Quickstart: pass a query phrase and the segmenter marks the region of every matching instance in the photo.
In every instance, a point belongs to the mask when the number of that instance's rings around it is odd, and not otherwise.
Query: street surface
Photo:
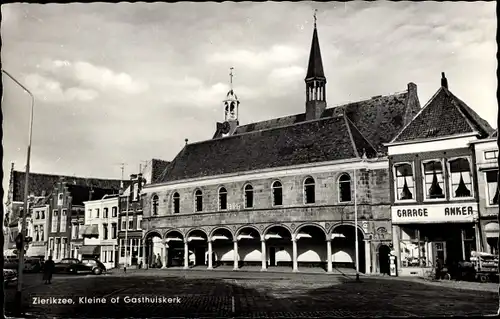
[[[40,274],[27,274],[23,296],[25,311],[37,318],[143,318],[166,317],[258,317],[262,318],[303,317],[366,317],[415,316],[479,316],[496,314],[498,305],[497,284],[489,284],[448,282],[428,283],[419,279],[405,280],[387,277],[361,277],[361,282],[356,282],[352,276],[319,274],[228,271],[172,270],[151,269],[130,271],[115,270],[112,274],[98,276],[90,275],[55,275],[51,285],[44,285]],[[5,288],[6,300],[5,309],[8,315],[14,310],[15,285]]]

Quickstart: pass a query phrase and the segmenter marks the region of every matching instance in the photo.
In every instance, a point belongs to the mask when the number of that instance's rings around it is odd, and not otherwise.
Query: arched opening
[[[356,248],[355,231],[356,229],[354,225],[344,224],[335,227],[330,234],[332,241],[332,262],[334,267],[339,268],[345,268],[356,269]],[[365,261],[365,244],[363,240],[364,238],[363,232],[358,227],[358,263],[360,272],[365,273],[366,266]]]
[[[219,210],[227,210],[227,192],[226,188],[222,187],[219,190]]]
[[[339,191],[339,202],[350,202],[351,200],[351,177],[347,174],[345,173],[340,176],[338,181]]]
[[[311,268],[321,268],[327,271],[327,255],[326,236],[324,231],[320,227],[312,225],[308,225],[298,229],[295,236],[297,244],[297,262],[298,268],[304,267]]]
[[[242,227],[235,236],[238,242],[239,265],[240,267],[251,266],[260,266],[262,263],[262,249],[260,241],[261,237],[258,231],[252,227]]]
[[[389,275],[390,273],[390,261],[389,256],[391,251],[389,246],[383,244],[379,246],[378,253],[378,259],[379,273],[381,274],[385,274]]]
[[[232,233],[228,229],[224,228],[218,228],[213,231],[211,239],[212,243],[212,266],[215,268],[224,265],[233,265],[234,260],[233,237]],[[205,259],[206,259],[208,264],[208,250],[207,250]]]
[[[194,267],[199,266],[207,266],[208,262],[205,257],[206,257],[205,253],[208,248],[208,236],[203,231],[199,230],[192,230],[187,234],[188,250],[189,254],[188,261],[189,265]]]
[[[203,211],[203,194],[201,190],[199,188],[195,193],[195,210],[196,212],[200,212]]]
[[[283,189],[282,185],[280,181],[275,181],[272,185],[273,207],[274,206],[279,206],[283,205]]]
[[[180,213],[180,197],[179,193],[175,192],[173,195],[172,200],[173,200],[172,205],[173,203],[173,213],[176,214]]]
[[[152,232],[147,234],[144,240],[145,242],[145,249],[144,264],[148,265],[149,268],[159,268],[163,267],[165,261],[162,257],[165,253],[161,235],[157,232]],[[124,239],[120,239],[121,245],[120,259],[124,258],[128,260],[127,264],[131,265],[130,247],[130,243],[126,248],[126,257],[125,254]]]
[[[184,264],[184,236],[178,231],[173,230],[168,232],[165,236],[165,241],[167,249],[166,260],[166,267],[182,267]]]
[[[267,267],[292,267],[292,261],[293,249],[291,240],[292,236],[289,230],[282,226],[273,226],[267,230],[264,236],[266,243],[266,250]]]
[[[252,185],[248,184],[247,184],[244,189],[245,197],[245,208],[253,208],[254,204],[254,191]]]

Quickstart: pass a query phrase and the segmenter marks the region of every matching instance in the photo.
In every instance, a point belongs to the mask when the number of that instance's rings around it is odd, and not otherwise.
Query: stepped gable
[[[367,141],[380,153],[386,154],[386,148],[382,145],[391,141],[404,126],[404,117],[407,105],[408,91],[374,98],[366,100],[346,104],[326,109],[320,117],[325,118],[334,117],[343,114],[351,121]],[[293,115],[239,126],[234,135],[269,129],[300,123],[305,121],[305,113]]]
[[[365,148],[367,155],[374,156],[377,152],[370,148],[369,144],[344,116],[332,117],[274,128],[260,130],[186,145],[168,167],[165,172],[162,182],[248,171],[277,167],[281,167],[318,162],[332,161],[359,157],[358,152]]]
[[[109,189],[114,189],[119,190],[121,181],[113,179],[103,179],[56,175],[37,173],[29,173],[29,193],[32,193],[36,196],[40,196],[44,191],[47,195],[52,193],[54,185],[63,177],[68,186],[69,185],[92,186],[96,188]],[[13,192],[12,201],[23,202],[24,198],[25,172],[17,171],[13,171]],[[124,181],[125,187],[131,182],[127,181]]]
[[[491,134],[493,130],[490,125],[461,100],[451,93],[448,89],[443,86],[436,93],[427,104],[403,130],[394,138],[393,143],[404,142],[415,140],[431,139],[477,132],[480,137],[486,137]]]

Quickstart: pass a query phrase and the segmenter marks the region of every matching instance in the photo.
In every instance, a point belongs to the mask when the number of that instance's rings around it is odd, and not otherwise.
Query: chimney
[[[441,85],[441,87],[443,87],[447,89],[448,89],[448,82],[444,72],[442,72]]]
[[[411,82],[407,85],[408,90],[406,105],[405,115],[404,116],[402,126],[406,125],[411,122],[414,117],[419,111],[421,107],[420,104],[418,97],[417,90],[417,86],[415,83]]]

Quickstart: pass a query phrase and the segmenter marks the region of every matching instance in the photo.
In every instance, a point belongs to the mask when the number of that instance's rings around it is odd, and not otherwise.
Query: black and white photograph
[[[366,1],[326,2],[180,2],[2,3],[1,8],[2,138],[3,156],[3,282],[4,314],[8,318],[299,318],[497,316],[499,312],[499,212],[497,2]]]

